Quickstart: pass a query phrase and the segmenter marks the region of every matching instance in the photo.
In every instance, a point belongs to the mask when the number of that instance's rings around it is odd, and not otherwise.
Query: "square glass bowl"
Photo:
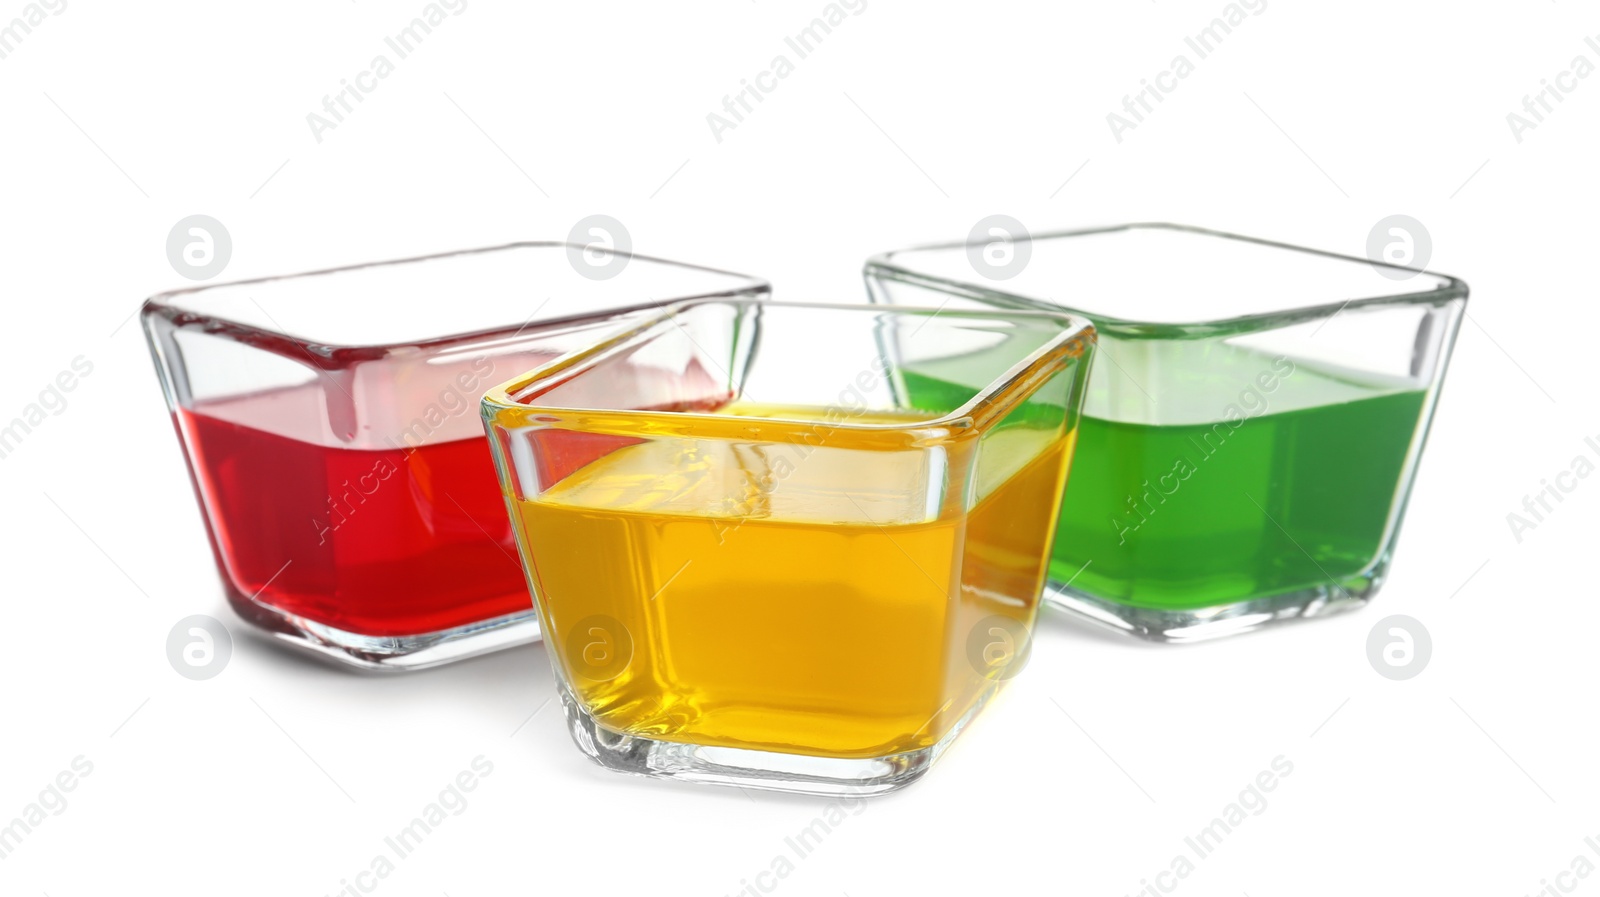
[[[865,266],[869,290],[877,303],[1066,310],[1092,319],[1101,338],[1051,561],[1048,601],[1120,630],[1158,641],[1192,640],[1243,631],[1269,622],[1361,606],[1384,580],[1469,290],[1449,276],[1200,229],[1166,224],[1145,224],[1000,241],[922,247],[876,256]],[[946,387],[932,376],[918,386],[934,394]]]
[[[487,387],[624,325],[630,315],[668,301],[700,296],[765,297],[769,287],[757,279],[610,250],[558,243],[520,244],[163,293],[144,303],[142,321],[199,500],[227,597],[241,617],[291,644],[358,667],[385,670],[420,668],[536,639],[540,635],[476,409]]]
[[[585,755],[624,773],[808,793],[871,794],[897,789],[918,777],[1026,656],[1094,337],[1088,322],[1061,314],[919,310],[729,300],[695,301],[488,391],[482,408],[572,736]],[[907,387],[912,368],[937,370],[974,387],[931,395]]]

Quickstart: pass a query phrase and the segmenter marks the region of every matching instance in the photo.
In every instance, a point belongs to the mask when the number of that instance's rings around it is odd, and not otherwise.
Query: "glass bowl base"
[[[1156,642],[1175,643],[1195,642],[1237,634],[1296,619],[1318,617],[1360,608],[1370,601],[1383,582],[1386,565],[1381,563],[1365,573],[1300,590],[1198,609],[1172,610],[1136,607],[1099,597],[1051,581],[1044,590],[1044,604],[1107,628]]]
[[[369,672],[407,672],[425,669],[540,640],[540,623],[533,609],[434,632],[400,636],[370,636],[341,630],[255,602],[228,589],[229,603],[238,614],[277,643],[341,666]]]
[[[879,757],[844,759],[666,741],[621,733],[605,727],[580,705],[564,682],[557,682],[570,734],[581,751],[601,766],[624,774],[761,790],[848,798],[875,796],[899,790],[920,778],[973,718],[994,691],[992,687],[936,744],[921,749]]]

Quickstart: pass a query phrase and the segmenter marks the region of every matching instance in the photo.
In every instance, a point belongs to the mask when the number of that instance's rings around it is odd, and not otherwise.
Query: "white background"
[[[531,5],[470,0],[319,144],[305,120],[424,6],[423,2],[115,3],[72,0],[0,60],[0,240],[5,304],[0,419],[9,420],[79,354],[94,366],[68,404],[0,462],[5,642],[0,658],[0,822],[8,821],[79,754],[94,764],[69,801],[0,862],[0,892],[65,897],[158,887],[161,894],[333,894],[477,755],[494,764],[471,800],[377,887],[381,895],[615,892],[733,895],[822,810],[823,801],[633,780],[595,768],[572,747],[553,704],[549,669],[538,646],[409,677],[365,678],[303,662],[250,638],[224,604],[181,459],[133,313],[144,295],[183,284],[164,254],[167,231],[187,214],[212,214],[233,234],[229,279],[522,239],[561,239],[580,217],[605,212],[626,223],[638,251],[766,275],[783,299],[858,300],[865,256],[912,242],[961,238],[980,217],[1004,212],[1037,230],[1165,218],[1361,255],[1371,225],[1394,212],[1415,216],[1432,232],[1434,267],[1466,278],[1474,291],[1389,583],[1368,610],[1189,648],[1149,647],[1054,616],[1042,623],[1033,661],[923,781],[848,818],[776,888],[783,894],[1005,893],[1134,894],[1278,754],[1294,765],[1269,801],[1177,886],[1181,894],[1535,893],[1600,836],[1600,775],[1594,763],[1597,478],[1588,479],[1519,544],[1505,518],[1600,435],[1594,384],[1597,76],[1586,79],[1519,143],[1505,117],[1582,54],[1599,64],[1600,11],[1585,3],[1271,3],[1249,18],[1120,144],[1105,119],[1225,7],[1222,2],[908,4],[868,0],[719,144],[705,119],[824,8],[821,0]],[[237,637],[232,665],[210,682],[180,679],[164,654],[168,628],[194,612],[225,619]],[[1412,614],[1433,633],[1432,663],[1412,681],[1380,679],[1366,660],[1366,633],[1388,613]],[[1600,876],[1562,882],[1600,895]],[[26,7],[0,0],[0,23]]]

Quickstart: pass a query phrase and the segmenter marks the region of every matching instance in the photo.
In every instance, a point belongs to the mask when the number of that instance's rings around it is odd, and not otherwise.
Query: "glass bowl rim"
[[[1276,249],[1424,275],[1440,280],[1438,287],[1420,291],[1388,293],[1361,298],[1195,322],[1154,322],[1117,318],[983,284],[980,279],[956,280],[923,273],[893,260],[903,253],[958,250],[974,244],[964,241],[921,244],[876,254],[868,258],[862,274],[869,280],[876,277],[929,288],[1005,308],[1024,309],[1047,308],[1061,310],[1091,320],[1100,333],[1128,339],[1200,339],[1257,332],[1328,318],[1346,309],[1414,305],[1444,305],[1457,300],[1465,302],[1470,292],[1465,280],[1433,270],[1375,262],[1369,259],[1201,227],[1167,222],[1150,221],[1068,230],[1055,230],[1027,235],[1026,241],[1031,242],[1132,231],[1167,231],[1243,242]]]
[[[515,241],[497,245],[453,250],[215,283],[208,283],[158,292],[145,299],[138,311],[142,319],[161,317],[175,325],[207,327],[218,324],[240,335],[270,341],[289,340],[314,357],[327,358],[337,355],[346,360],[368,360],[418,348],[437,349],[518,335],[533,323],[537,310],[519,325],[484,328],[407,341],[364,343],[343,342],[335,343],[289,333],[286,329],[246,323],[223,314],[195,311],[180,304],[178,299],[222,288],[276,283],[321,276],[524,249],[552,250],[589,249],[586,245],[564,241]],[[728,289],[704,291],[664,301],[641,296],[640,301],[593,312],[537,319],[540,327],[596,322],[691,299],[770,295],[772,288],[768,280],[742,273],[606,247],[608,253],[653,266],[686,269],[729,278]]]
[[[898,314],[982,320],[1055,321],[1063,325],[1055,335],[1014,362],[1007,370],[977,390],[962,405],[942,415],[896,423],[874,424],[845,421],[825,421],[829,429],[866,434],[914,434],[913,441],[920,445],[976,431],[1013,408],[1028,393],[1023,384],[1045,380],[1073,360],[1085,360],[1097,339],[1095,325],[1083,316],[1058,309],[989,310],[956,311],[933,307],[887,306],[868,303],[824,303],[758,300],[748,297],[699,297],[668,304],[663,310],[597,342],[564,354],[486,391],[480,405],[486,426],[506,423],[508,418],[537,418],[573,414],[598,415],[632,423],[665,422],[676,424],[658,435],[684,435],[723,439],[750,438],[750,426],[767,426],[780,432],[762,436],[780,441],[782,430],[825,423],[821,421],[751,415],[725,415],[705,412],[620,409],[531,405],[510,397],[540,380],[547,380],[590,363],[629,347],[696,306],[721,304],[749,306],[757,310],[785,308],[883,314]],[[1075,410],[1069,407],[1066,412],[1070,420]]]

